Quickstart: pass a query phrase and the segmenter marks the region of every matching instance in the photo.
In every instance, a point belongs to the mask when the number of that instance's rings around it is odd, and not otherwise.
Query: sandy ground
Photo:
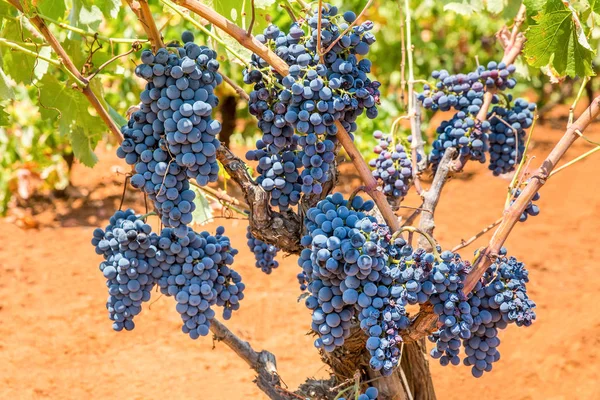
[[[6,221],[0,221],[0,399],[109,399],[261,399],[265,398],[252,382],[253,372],[228,348],[205,337],[194,342],[180,332],[180,321],[172,299],[156,295],[137,318],[134,332],[113,333],[105,309],[106,290],[90,240],[94,226],[103,225],[118,205],[123,178],[114,173],[114,166],[125,167],[110,151],[103,151],[99,167],[92,170],[76,165],[73,182],[87,197],[55,203],[57,208],[39,214],[40,229],[23,230]],[[439,399],[600,399],[600,315],[597,311],[600,277],[596,252],[600,222],[599,174],[600,156],[594,156],[556,175],[541,192],[541,214],[525,224],[519,224],[506,244],[512,254],[525,261],[531,272],[530,295],[538,303],[538,319],[531,328],[511,328],[501,333],[501,361],[495,365],[493,372],[476,381],[467,367],[440,367],[434,359],[430,364]],[[245,220],[220,220],[240,252],[235,265],[248,285],[241,309],[227,325],[257,349],[268,349],[277,356],[279,371],[286,384],[293,389],[308,376],[325,377],[328,369],[321,363],[308,335],[310,314],[297,299],[299,292],[295,276],[298,270],[294,256],[282,259],[280,268],[268,277],[256,269],[245,243]],[[500,217],[507,181],[493,177],[483,166],[471,164],[462,175],[448,183],[437,213],[436,237],[443,246],[452,247]],[[553,121],[537,128],[533,153],[542,159],[561,135],[565,119]],[[352,165],[344,166],[343,191],[349,191],[357,182]],[[143,211],[140,196],[130,190],[125,205]],[[592,147],[581,140],[566,154],[568,160]],[[489,239],[489,234],[461,253],[468,257]],[[588,131],[591,139],[600,140],[600,123]],[[417,204],[413,196],[405,204]],[[212,231],[216,223],[205,227]]]

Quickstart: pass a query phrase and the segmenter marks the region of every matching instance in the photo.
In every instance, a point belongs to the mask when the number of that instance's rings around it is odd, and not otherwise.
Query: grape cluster
[[[301,165],[301,160],[293,150],[287,150],[278,154],[268,154],[264,149],[250,150],[245,157],[250,160],[259,161],[256,170],[260,174],[256,181],[266,190],[271,193],[270,205],[274,207],[279,207],[280,210],[286,210],[291,206],[298,204],[301,194],[302,186],[299,182],[300,177],[299,168]]]
[[[231,245],[229,238],[224,235],[224,227],[218,227],[214,236],[206,232],[196,233],[189,227],[185,236],[175,234],[175,229],[165,228],[157,235],[151,232],[151,227],[134,214],[132,210],[115,212],[105,230],[99,228],[94,231],[92,243],[96,248],[96,252],[104,256],[105,261],[100,264],[100,268],[107,280],[110,295],[107,304],[110,319],[114,321],[113,328],[118,331],[123,329],[130,330],[134,328],[133,317],[141,312],[141,303],[150,299],[150,291],[156,283],[163,294],[174,297],[177,302],[176,308],[183,321],[182,331],[194,339],[207,335],[215,313],[211,306],[215,305],[223,307],[223,319],[229,319],[233,311],[239,309],[245,286],[240,275],[230,267],[237,252]]]
[[[438,81],[433,88],[426,84],[423,92],[419,94],[418,98],[426,109],[446,111],[453,109],[457,111],[450,120],[442,122],[436,131],[438,137],[433,143],[433,148],[430,155],[430,160],[434,172],[446,149],[453,147],[458,149],[460,157],[468,157],[482,163],[486,162],[486,153],[488,149],[488,132],[491,126],[490,122],[486,121],[480,122],[477,117],[483,104],[483,98],[486,91],[511,89],[516,85],[516,80],[510,76],[517,70],[514,65],[507,65],[503,62],[497,63],[493,61],[488,63],[486,67],[480,66],[474,71],[467,74],[450,75],[447,70],[434,71],[431,76]]]
[[[531,126],[534,118],[533,113],[536,107],[535,103],[529,103],[525,99],[517,98],[512,105],[512,97],[509,93],[507,97],[507,104],[494,106],[488,116],[491,126],[489,136],[489,145],[490,159],[489,168],[495,176],[513,171],[521,161],[525,150],[526,134],[525,130]],[[494,102],[498,103],[500,99],[494,95]]]
[[[490,126],[489,122],[485,121],[481,123],[477,122],[476,117],[463,111],[459,111],[448,121],[443,121],[436,130],[437,138],[433,141],[430,156],[430,162],[434,171],[435,171],[444,154],[445,150],[451,147],[457,148],[459,152],[459,156],[467,156],[482,163],[486,162],[486,153],[488,149],[488,143],[487,132]]]
[[[440,328],[428,338],[436,344],[430,355],[439,360],[441,365],[453,364],[457,365],[461,362],[458,356],[462,339],[470,338],[473,319],[470,313],[470,307],[462,293],[463,283],[471,263],[461,260],[460,256],[446,250],[441,256],[443,262],[439,263],[432,271],[431,280],[435,287],[435,294],[429,299],[434,306],[434,311],[438,318]]]
[[[186,238],[178,238],[169,228],[163,229],[158,240],[158,248],[157,259],[164,264],[163,273],[158,283],[162,293],[174,297],[177,302],[176,310],[180,314],[183,321],[182,331],[194,339],[208,334],[211,320],[215,317],[215,313],[211,306],[215,305],[223,307],[223,319],[229,319],[233,311],[239,309],[239,302],[244,296],[243,291],[245,286],[241,281],[241,276],[229,267],[238,251],[232,248],[229,238],[224,235],[224,227],[218,227],[214,236],[205,231],[198,234],[190,229]]]
[[[478,371],[489,370],[492,362],[497,361],[497,329],[503,329],[510,322],[528,326],[535,317],[532,309],[536,306],[526,296],[527,273],[522,264],[513,259],[507,259],[504,254],[491,266],[473,292],[465,296],[463,292],[463,283],[472,266],[455,253],[441,250],[438,245],[432,253],[420,248],[413,249],[401,236],[391,234],[388,227],[379,223],[367,214],[373,207],[373,203],[357,196],[347,201],[339,192],[329,196],[307,211],[305,219],[308,234],[301,239],[302,249],[298,263],[303,268],[298,277],[302,289],[309,289],[305,304],[312,312],[312,329],[319,335],[314,344],[317,348],[330,352],[343,345],[350,332],[349,328],[355,320],[367,335],[366,348],[370,354],[370,367],[385,376],[390,375],[399,362],[402,333],[411,324],[405,307],[430,302],[438,319],[440,328],[429,337],[436,344],[430,355],[444,365],[459,365],[461,345],[466,348],[465,365],[475,365]]]
[[[267,274],[271,274],[272,270],[278,267],[279,263],[275,258],[279,250],[277,247],[266,243],[258,239],[253,236],[249,226],[248,225],[246,236],[247,240],[247,244],[251,252],[254,254],[256,262],[255,266]]]
[[[395,144],[392,135],[385,135],[379,129],[373,133],[374,138],[379,141],[373,151],[378,157],[370,161],[369,165],[373,168],[372,175],[383,184],[383,191],[391,205],[398,205],[406,195],[409,189],[412,179],[412,165],[410,155],[407,153],[406,148],[402,143]]]
[[[258,182],[276,198],[271,204],[283,211],[297,204],[302,194],[320,194],[328,172],[335,158],[337,121],[349,132],[354,132],[357,128],[355,121],[364,111],[371,119],[377,115],[376,105],[379,99],[379,83],[370,80],[367,76],[371,67],[370,60],[356,57],[366,55],[375,38],[370,31],[374,25],[369,21],[353,27],[348,34],[340,35],[357,16],[352,12],[338,15],[336,6],[324,5],[321,32],[316,31],[318,17],[314,16],[305,21],[293,23],[287,33],[274,25],[269,26],[255,38],[272,50],[289,65],[289,74],[285,77],[270,69],[266,61],[254,54],[249,68],[244,71],[244,82],[254,85],[249,102],[249,111],[259,119],[258,125],[264,135],[256,144],[257,150],[247,153],[247,159],[258,161],[260,175]],[[316,47],[317,35],[321,35],[322,47],[327,47],[340,37],[339,42],[320,60]],[[286,162],[290,165],[288,169],[274,168]],[[279,188],[274,182],[277,177],[280,184]],[[282,193],[285,185],[287,193]]]
[[[218,164],[216,160],[216,152],[220,145],[216,137],[221,128],[220,123],[211,118],[213,109],[219,102],[213,91],[222,80],[215,52],[207,47],[194,44],[192,34],[188,32],[185,37],[186,42],[183,47],[174,46],[160,49],[154,55],[149,49],[142,52],[142,63],[136,67],[135,74],[148,82],[140,95],[140,109],[132,114],[128,124],[122,128],[124,139],[116,154],[134,167],[135,174],[131,178],[132,186],[144,191],[154,203],[164,225],[175,229],[174,233],[183,238],[187,233],[187,226],[192,220],[195,194],[190,189],[189,179],[195,179],[199,185],[203,186],[218,179]]]
[[[519,222],[525,222],[529,216],[537,216],[540,211],[539,206],[538,206],[532,202],[539,200],[540,198],[539,192],[536,192],[532,199],[528,204],[524,211],[519,218]],[[519,188],[513,190],[512,195],[513,193],[513,198],[510,203],[512,205],[521,194],[522,192]]]
[[[301,239],[301,244],[306,247],[301,252],[299,263],[308,282],[309,295],[306,300],[306,306],[312,310],[312,327],[319,335],[315,342],[315,346],[329,352],[344,344],[344,339],[350,335],[350,321],[355,315],[357,308],[368,307],[377,292],[376,283],[385,264],[385,251],[380,245],[382,238],[390,232],[381,232],[378,224],[374,218],[365,214],[375,206],[372,201],[365,201],[357,195],[350,203],[338,192],[320,201],[317,206],[307,211],[305,223],[309,233]]]
[[[477,67],[477,72],[480,78],[481,82],[485,84],[486,88],[500,90],[513,89],[516,85],[516,79],[512,75],[516,70],[515,65],[511,64],[507,65],[503,62],[498,62],[492,61],[487,64],[487,67],[481,66]]]
[[[155,257],[157,249],[151,239],[151,227],[136,216],[132,210],[118,211],[110,218],[109,225],[104,229],[98,228],[94,230],[92,242],[96,249],[96,253],[103,256],[104,260],[100,265],[100,269],[107,280],[107,284],[109,295],[106,305],[109,312],[109,317],[113,322],[113,330],[120,331],[124,328],[131,331],[135,325],[132,319],[141,312],[141,303],[150,300],[151,290],[156,281],[152,275],[153,269],[151,260]]]
[[[466,366],[472,366],[472,373],[476,378],[492,370],[492,364],[500,359],[500,354],[497,349],[500,343],[497,332],[512,323],[518,326],[530,326],[536,317],[534,309],[536,304],[527,296],[526,284],[529,280],[528,273],[524,265],[513,257],[506,257],[506,250],[502,249],[500,256],[488,269],[474,290],[469,302],[474,322],[471,329],[472,337],[463,340],[466,356],[463,361]]]
[[[378,390],[374,387],[370,387],[366,389],[366,390],[363,394],[359,394],[356,398],[358,400],[377,400],[378,394],[379,396]],[[345,397],[341,397],[337,400],[346,400],[346,398]]]

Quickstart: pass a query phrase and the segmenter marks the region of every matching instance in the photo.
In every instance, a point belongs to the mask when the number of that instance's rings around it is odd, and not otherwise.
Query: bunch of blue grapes
[[[531,201],[527,205],[527,206],[523,212],[519,217],[519,222],[525,222],[529,216],[537,216],[540,211],[539,206],[533,203],[534,201],[538,201],[540,198],[539,192],[536,192]],[[517,188],[512,191],[513,198],[510,203],[512,205],[521,194],[522,193],[521,189]]]
[[[430,301],[434,306],[434,311],[437,316],[440,328],[428,338],[435,343],[435,347],[430,353],[433,358],[439,359],[441,365],[445,366],[451,363],[457,366],[460,362],[459,353],[461,345],[461,339],[468,339],[471,335],[471,329],[473,325],[473,320],[467,298],[462,294],[463,282],[470,269],[470,263],[462,260],[459,255],[446,250],[441,255],[442,261],[431,270],[430,281],[435,289],[435,294],[431,296]]]
[[[132,209],[124,211],[118,211],[110,218],[108,226],[104,229],[98,228],[94,230],[92,243],[95,247],[97,253],[103,256],[104,260],[100,265],[100,269],[107,280],[107,284],[109,295],[106,306],[115,331],[132,330],[135,325],[132,319],[141,312],[141,303],[150,300],[151,290],[156,282],[152,275],[153,269],[153,260],[157,251],[152,239],[151,227],[136,216]]]
[[[401,332],[411,324],[405,306],[425,303],[434,291],[434,286],[427,280],[435,263],[435,258],[433,254],[421,249],[414,249],[401,238],[395,238],[390,244],[387,250],[389,264],[382,272],[377,294],[373,299],[370,305],[361,311],[358,317],[361,327],[368,337],[366,345],[371,357],[369,363],[372,369],[379,371],[385,376],[389,376],[398,365],[401,356],[400,347],[402,341]]]
[[[500,360],[498,331],[513,323],[519,326],[530,326],[536,317],[535,310],[536,305],[527,295],[528,272],[524,265],[515,258],[506,256],[506,250],[502,249],[500,256],[488,269],[474,290],[469,302],[474,322],[472,328],[472,337],[463,339],[466,356],[463,361],[466,366],[471,366],[472,376],[481,377],[484,373],[492,370],[493,363]]]
[[[248,225],[246,236],[247,240],[247,244],[250,250],[254,254],[256,262],[255,266],[267,274],[271,274],[272,270],[278,267],[279,263],[275,258],[279,250],[278,248],[273,245],[268,244],[254,237]]]
[[[511,76],[515,71],[514,65],[507,65],[502,62],[498,63],[491,61],[486,67],[480,66],[474,71],[467,74],[450,75],[447,70],[434,71],[431,76],[437,80],[434,88],[424,84],[424,91],[417,96],[426,109],[446,111],[453,109],[457,111],[449,121],[443,121],[436,131],[438,137],[433,143],[433,148],[430,154],[430,160],[434,172],[446,149],[453,147],[458,149],[460,157],[466,157],[484,163],[488,149],[488,135],[491,125],[488,121],[479,121],[477,117],[483,104],[483,98],[486,91],[512,89],[517,81]]]
[[[490,159],[489,168],[495,176],[513,171],[522,160],[526,144],[526,133],[525,129],[531,127],[534,118],[533,113],[536,107],[536,103],[529,103],[525,99],[517,98],[512,105],[512,97],[509,93],[507,97],[507,104],[494,106],[488,115],[488,119],[491,125],[489,136],[489,147]],[[498,96],[494,96],[494,102],[497,104],[500,100]]]
[[[224,227],[218,227],[214,236],[205,231],[198,234],[190,229],[186,237],[182,238],[175,235],[171,229],[166,228],[162,231],[157,245],[158,249],[156,257],[161,266],[163,273],[158,282],[161,292],[169,296],[173,296],[177,302],[176,309],[181,316],[183,322],[182,331],[194,339],[208,334],[211,322],[215,315],[215,311],[211,307],[215,305],[223,307],[223,319],[229,319],[233,311],[238,310],[244,296],[243,291],[245,287],[239,274],[230,267],[238,251],[232,248],[229,238],[224,235]]]
[[[266,61],[254,54],[249,68],[244,71],[244,82],[254,85],[249,102],[249,112],[258,118],[263,137],[256,143],[257,150],[248,153],[247,157],[262,164],[259,181],[266,191],[273,192],[282,189],[273,184],[273,177],[300,186],[285,194],[284,202],[276,200],[271,204],[284,210],[299,203],[300,194],[322,193],[322,184],[327,180],[327,173],[335,158],[337,121],[350,133],[357,129],[356,120],[364,111],[371,119],[377,115],[376,105],[379,100],[379,83],[370,80],[367,76],[372,65],[368,59],[359,60],[357,56],[365,56],[375,39],[370,31],[374,25],[369,21],[353,27],[348,34],[343,35],[321,61],[316,48],[316,35],[321,35],[323,48],[332,44],[357,16],[353,12],[337,15],[337,8],[329,5],[324,5],[321,32],[317,32],[317,16],[292,24],[287,33],[272,24],[255,38],[272,50],[289,65],[289,75],[284,77],[269,68]],[[300,162],[292,161],[298,168],[275,172],[271,166],[281,161],[284,154],[293,154]]]
[[[459,111],[448,121],[443,121],[436,130],[437,137],[432,144],[432,148],[429,159],[433,169],[435,171],[446,150],[451,147],[458,149],[459,155],[463,157],[468,156],[472,159],[484,163],[486,160],[486,153],[488,149],[488,139],[487,135],[490,125],[489,121],[478,122],[474,114],[471,114],[464,111]]]
[[[272,207],[277,207],[282,211],[289,209],[289,207],[298,204],[301,196],[302,185],[300,183],[300,177],[299,168],[301,165],[301,160],[293,150],[286,150],[277,154],[270,154],[262,148],[247,152],[247,159],[258,161],[256,169],[259,174],[257,181],[265,190],[271,193],[270,203]]]
[[[356,398],[358,400],[377,400],[378,394],[379,396],[378,390],[374,387],[368,387],[363,394],[359,394]],[[345,397],[341,397],[337,400],[346,400],[346,398]]]
[[[216,137],[222,125],[211,117],[213,109],[219,102],[213,91],[222,80],[215,52],[207,47],[194,44],[192,33],[186,32],[184,46],[173,45],[167,48],[161,48],[154,54],[149,50],[142,51],[142,63],[135,68],[136,75],[148,81],[140,96],[140,109],[132,114],[128,124],[122,128],[124,139],[116,154],[135,168],[131,181],[132,185],[148,194],[161,218],[164,225],[175,229],[175,233],[181,237],[187,235],[187,226],[192,220],[195,193],[190,190],[189,179],[194,179],[201,186],[218,180],[218,165],[215,153],[221,144]]]
[[[329,352],[344,344],[344,340],[350,333],[351,319],[356,315],[356,310],[368,307],[378,290],[377,283],[380,278],[380,271],[385,267],[387,254],[381,244],[389,230],[382,229],[373,217],[366,214],[375,204],[371,201],[365,201],[357,195],[350,204],[339,192],[329,196],[307,211],[305,224],[309,233],[300,240],[304,247],[298,260],[308,284],[308,290],[310,294],[306,300],[306,306],[312,310],[312,329],[320,335],[315,342],[316,347]]]
[[[412,181],[412,165],[410,156],[407,152],[405,146],[401,143],[395,143],[391,135],[385,135],[378,130],[373,133],[374,138],[378,140],[378,143],[374,149],[377,158],[371,160],[369,164],[373,169],[372,174],[377,180],[382,182],[383,193],[387,196],[388,202],[394,206],[398,205],[406,195]]]
[[[486,67],[480,65],[475,71],[465,74],[461,73],[454,75],[445,70],[434,71],[431,76],[437,81],[433,89],[429,84],[424,85],[424,91],[417,96],[426,109],[445,111],[452,109],[467,111],[471,114],[476,114],[480,111],[477,107],[483,104],[483,92],[494,89],[500,90],[511,89],[516,85],[516,81],[512,76],[517,69],[513,64],[507,66],[504,62],[497,63],[491,60]]]

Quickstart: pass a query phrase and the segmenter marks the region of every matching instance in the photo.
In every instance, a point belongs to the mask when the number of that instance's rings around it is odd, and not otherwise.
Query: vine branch
[[[156,52],[159,48],[164,47],[162,36],[157,26],[153,17],[147,0],[126,0],[129,6],[139,20],[151,43],[153,51]]]
[[[288,391],[281,387],[281,380],[277,371],[276,360],[275,356],[268,351],[264,350],[257,352],[253,349],[249,343],[240,339],[218,320],[212,319],[210,329],[214,336],[215,340],[222,342],[231,349],[255,371],[258,375],[255,381],[259,388],[273,400],[283,400],[294,399],[303,400],[304,398]]]

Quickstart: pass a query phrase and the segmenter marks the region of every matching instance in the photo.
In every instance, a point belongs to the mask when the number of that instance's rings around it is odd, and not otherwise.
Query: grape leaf
[[[537,14],[542,11],[547,1],[545,0],[524,0],[523,3],[526,7],[528,17],[529,16],[533,16]]]
[[[551,0],[547,2],[545,10],[539,13],[534,19],[536,24],[530,27],[526,32],[527,41],[524,50],[524,55],[529,64],[535,67],[551,67],[561,76],[593,76],[592,59],[595,53],[591,48],[584,33],[577,15],[574,9],[567,7],[559,0]]]
[[[18,51],[14,51],[2,46],[0,49],[5,73],[12,77],[18,83],[30,84],[32,80],[41,79],[48,70],[49,63],[29,54]],[[31,33],[26,29],[22,29],[22,25],[16,20],[5,20],[5,24],[0,34],[1,37],[11,41],[20,42],[28,39],[32,39]],[[37,48],[40,55],[47,57],[51,57],[51,48],[47,46]],[[29,50],[36,51],[34,47]]]
[[[70,139],[76,157],[85,165],[91,167],[96,163],[96,157],[90,154],[106,130],[106,126],[100,118],[90,112],[88,101],[82,93],[70,87],[70,83],[66,85],[50,75],[46,75],[42,81],[43,88],[40,100],[40,113],[42,118],[50,120],[58,120],[59,133]],[[96,93],[98,84],[93,79],[92,87]]]
[[[195,204],[196,208],[192,213],[192,223],[194,224],[203,225],[208,223],[213,220],[213,216],[211,207],[202,190],[194,186],[192,189],[196,194]]]
[[[0,66],[0,99],[4,100],[7,99],[14,99],[14,93],[12,88],[10,84],[7,79],[7,77],[4,73],[3,69]]]
[[[4,110],[4,107],[1,103],[0,105],[0,126],[8,126],[10,123],[9,117],[10,117],[8,113]]]
[[[86,8],[89,10],[95,8],[99,10],[106,18],[116,18],[121,4],[121,0],[80,0],[85,9]]]
[[[84,0],[73,0],[71,9],[69,15],[69,21],[71,25],[89,30],[96,31],[103,19],[102,11],[96,6],[87,6]],[[69,32],[69,38],[76,39],[80,37],[80,35],[73,32]]]
[[[505,0],[487,0],[486,3],[486,8],[490,13],[497,14],[501,13],[506,5],[506,4]]]
[[[65,16],[66,8],[65,0],[37,0],[37,6],[41,14],[42,14],[53,19],[61,19]]]
[[[89,167],[93,167],[97,163],[98,159],[93,150],[98,142],[93,142],[82,127],[75,125],[73,125],[70,130],[70,137],[71,145],[75,157],[85,165]]]
[[[10,16],[14,8],[10,5],[1,1],[0,2],[0,17],[9,16]]]
[[[455,2],[451,2],[444,5],[444,11],[451,11],[461,15],[467,16],[472,14],[475,12],[481,12],[483,8],[482,0],[475,0],[469,1],[463,0],[463,3]]]

